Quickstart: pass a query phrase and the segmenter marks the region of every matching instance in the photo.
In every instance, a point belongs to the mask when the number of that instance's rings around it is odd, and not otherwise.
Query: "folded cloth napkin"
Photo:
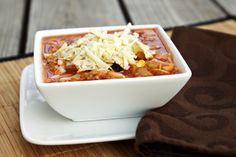
[[[185,87],[167,104],[164,107],[156,109],[147,113],[140,122],[137,129],[135,145],[139,153],[145,156],[180,157],[194,157],[217,156],[236,156],[236,36],[210,31],[187,27],[176,27],[173,32],[172,39],[186,61],[193,73],[192,77]]]

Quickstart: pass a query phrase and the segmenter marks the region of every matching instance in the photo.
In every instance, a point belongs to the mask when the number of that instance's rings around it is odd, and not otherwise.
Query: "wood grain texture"
[[[125,21],[117,0],[98,0],[100,1],[94,0],[32,0],[31,5],[30,17],[29,24],[28,38],[26,51],[29,52],[33,50],[34,35],[36,31],[46,29],[50,29],[76,27],[89,27],[93,26],[116,25],[121,25],[125,24]]]
[[[26,157],[30,156],[49,157],[72,157],[76,156],[87,157],[133,157],[139,156],[134,149],[134,140],[119,141],[113,142],[96,143],[92,144],[74,145],[52,146],[42,146],[31,144],[24,140],[21,133],[20,129],[19,118],[19,85],[21,72],[23,68],[27,65],[32,63],[32,57],[27,58],[4,62],[0,63],[0,69],[1,73],[0,82],[0,156],[8,157],[15,156]],[[228,33],[232,34],[236,34],[236,20],[229,20],[223,22],[202,26],[201,28],[219,31]]]
[[[214,19],[225,17],[226,15],[210,1],[208,0],[144,0],[124,0],[129,12],[132,19],[135,24],[160,24],[164,27],[171,27],[181,25],[197,23]]]
[[[229,20],[222,22],[218,22],[211,24],[204,25],[198,26],[196,27],[199,28],[200,28],[214,31],[226,33],[233,35],[236,35],[236,20]],[[172,30],[171,30],[167,32],[170,37],[172,34]]]
[[[236,35],[236,20],[226,20],[228,21],[220,22],[216,23],[207,25],[198,26],[198,28],[209,29],[207,30],[212,30],[220,32],[228,33],[229,34]]]
[[[23,16],[24,4],[25,1],[23,0],[0,0],[0,24],[1,28],[0,33],[0,57],[4,57],[9,56],[16,55],[18,52],[20,41],[20,37],[21,33]]]
[[[236,16],[236,0],[215,0],[222,6],[223,6],[224,9],[230,14],[234,16]]]

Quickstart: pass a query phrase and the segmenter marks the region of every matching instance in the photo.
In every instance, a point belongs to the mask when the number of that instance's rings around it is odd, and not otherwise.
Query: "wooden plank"
[[[0,35],[0,57],[4,57],[9,56],[16,55],[18,52],[20,41],[21,31],[22,27],[23,13],[25,0],[1,0],[0,3],[0,24],[1,28]]]
[[[236,16],[236,0],[217,0],[217,1],[227,12],[233,16]]]
[[[132,19],[135,24],[160,24],[164,27],[171,27],[179,25],[183,25],[197,23],[214,19],[225,17],[226,15],[210,1],[208,0],[174,0],[176,1],[170,0],[124,0],[129,12]]]
[[[109,25],[121,25],[125,24],[125,21],[117,0],[109,0],[111,1],[103,0],[98,1],[96,0],[49,0],[51,1],[45,0],[32,0],[31,6],[28,37],[27,48],[27,53],[33,50],[34,35],[37,30],[61,28],[76,27],[100,26]]]

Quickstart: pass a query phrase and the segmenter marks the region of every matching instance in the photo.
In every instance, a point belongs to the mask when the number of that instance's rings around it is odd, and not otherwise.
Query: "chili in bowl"
[[[34,58],[36,84],[50,106],[60,114],[74,121],[82,121],[104,119],[132,117],[142,115],[147,111],[154,108],[162,106],[166,103],[184,86],[191,76],[191,71],[179,52],[160,25],[140,25],[132,26],[129,24],[126,26],[118,26],[87,28],[82,28],[40,31],[36,33],[35,39]]]

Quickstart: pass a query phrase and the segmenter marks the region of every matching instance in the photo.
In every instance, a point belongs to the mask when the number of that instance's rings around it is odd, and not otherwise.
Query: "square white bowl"
[[[184,86],[191,76],[191,71],[190,69],[173,43],[160,25],[133,25],[131,29],[157,28],[162,38],[173,55],[175,64],[179,68],[182,73],[168,75],[145,77],[131,78],[119,79],[99,80],[85,81],[69,82],[47,83],[43,83],[42,70],[42,38],[49,36],[59,35],[76,34],[90,31],[92,29],[121,30],[127,26],[92,27],[90,28],[80,28],[66,29],[50,30],[38,31],[35,36],[34,55],[35,80],[38,88],[50,106],[60,114],[74,121],[82,121],[106,119],[121,118],[134,117],[143,115],[147,111],[164,105],[179,92],[182,87]]]

